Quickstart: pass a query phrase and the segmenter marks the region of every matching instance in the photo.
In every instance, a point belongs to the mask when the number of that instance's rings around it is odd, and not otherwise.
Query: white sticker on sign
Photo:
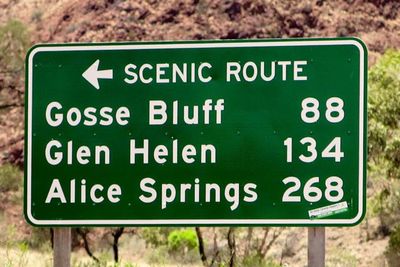
[[[311,210],[308,211],[309,215],[310,218],[313,219],[317,218],[321,218],[336,214],[347,211],[348,210],[348,206],[346,201],[344,201],[342,202],[327,206]]]

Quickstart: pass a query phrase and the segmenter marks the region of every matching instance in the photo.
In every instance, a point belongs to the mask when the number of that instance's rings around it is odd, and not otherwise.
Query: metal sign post
[[[324,267],[325,265],[325,228],[323,227],[309,227],[308,230],[308,267]]]
[[[56,267],[70,267],[71,251],[71,228],[66,227],[68,228],[54,228],[54,237],[53,260],[53,266]]]

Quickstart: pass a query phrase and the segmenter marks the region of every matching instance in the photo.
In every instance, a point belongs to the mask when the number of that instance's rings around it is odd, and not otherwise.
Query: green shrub
[[[40,22],[42,19],[43,15],[43,11],[41,10],[34,10],[34,12],[33,12],[31,17],[31,21],[36,22]]]
[[[380,59],[375,66],[373,66],[369,72],[369,116],[380,121],[385,125],[396,129],[400,116],[400,104],[398,100],[400,97],[400,92],[398,89],[400,85],[400,79],[399,75],[400,71],[400,52],[391,50],[385,53]]]
[[[388,144],[385,150],[385,155],[386,159],[390,162],[388,170],[388,176],[392,178],[400,179],[400,136],[397,136],[391,140]]]
[[[390,230],[400,217],[399,209],[400,199],[400,195],[394,188],[400,179],[400,130],[399,126],[400,118],[400,55],[400,51],[388,50],[369,71],[368,114],[368,134],[369,172],[370,184],[373,185],[374,194],[369,200],[373,213],[379,216],[380,221],[380,225],[377,232],[387,236]]]
[[[47,246],[50,247],[51,237],[50,231],[49,228],[44,228],[32,227],[32,232],[29,238],[24,242],[26,242],[33,248],[39,248],[41,249]]]
[[[400,261],[400,224],[399,223],[393,230],[390,235],[389,242],[388,246],[385,252],[385,255],[388,261],[390,267],[391,266],[397,266]]]
[[[397,143],[393,141],[400,137],[399,125],[400,117],[400,74],[400,52],[391,50],[385,53],[377,63],[369,72],[369,87],[368,108],[369,124],[368,139],[369,143],[368,147],[370,159],[379,158],[384,155],[392,166],[391,173],[396,173],[396,168],[400,168],[400,151],[391,149]]]
[[[28,261],[27,256],[29,249],[29,245],[27,242],[20,240],[17,230],[14,224],[9,224],[6,226],[4,226],[1,233],[2,235],[0,242],[2,251],[5,258],[0,258],[0,263],[4,264],[4,266],[28,266]]]
[[[22,22],[14,20],[10,20],[4,25],[0,26],[0,66],[10,71],[21,71],[23,70],[25,54],[30,44],[28,32],[26,26]]]
[[[170,251],[188,251],[194,249],[198,247],[198,241],[196,233],[193,229],[184,229],[180,230],[175,230],[170,233],[168,237],[168,247]]]
[[[387,134],[388,130],[387,127],[380,122],[373,118],[370,118],[368,124],[369,129],[368,144],[368,154],[370,159],[378,161],[380,159],[379,157],[384,151],[386,146],[387,140]]]
[[[163,245],[167,245],[168,241],[167,240],[169,234],[171,230],[171,228],[167,227],[145,227],[141,229],[139,233],[140,237],[145,241],[147,246],[153,247],[157,247]]]
[[[399,254],[400,256],[400,225],[397,225],[394,229],[390,235],[389,244],[389,249],[394,250],[396,250]]]
[[[334,248],[327,253],[326,266],[329,267],[357,267],[357,259],[349,250],[342,248],[336,247],[338,248]]]
[[[7,164],[8,165],[0,166],[0,192],[15,191],[19,189],[22,185],[22,173],[17,167]]]
[[[147,256],[147,260],[150,264],[165,265],[168,259],[169,259],[168,250],[167,246],[163,245],[162,245],[153,249]]]
[[[256,254],[252,254],[244,257],[243,258],[240,263],[239,266],[246,267],[277,267],[281,266],[280,264],[270,259],[267,259],[263,258]]]

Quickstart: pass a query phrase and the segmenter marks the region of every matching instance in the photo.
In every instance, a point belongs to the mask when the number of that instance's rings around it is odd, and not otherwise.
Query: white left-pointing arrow
[[[82,75],[87,81],[97,89],[100,89],[98,79],[112,79],[113,77],[113,71],[112,69],[106,70],[98,70],[98,69],[100,61],[98,58]]]

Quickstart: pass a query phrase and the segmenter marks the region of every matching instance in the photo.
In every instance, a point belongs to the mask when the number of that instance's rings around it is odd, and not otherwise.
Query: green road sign
[[[194,42],[49,45],[34,46],[27,55],[26,90],[25,216],[31,224],[42,226],[49,225],[353,225],[361,221],[365,212],[366,108],[367,50],[361,40],[347,39],[270,40]]]

